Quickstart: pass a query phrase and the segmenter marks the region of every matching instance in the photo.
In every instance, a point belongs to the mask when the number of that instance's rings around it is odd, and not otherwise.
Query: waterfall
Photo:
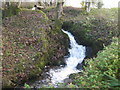
[[[51,69],[49,73],[50,73],[51,78],[51,82],[54,84],[58,83],[62,83],[64,80],[64,79],[68,78],[70,74],[80,72],[80,70],[76,69],[76,65],[77,67],[78,63],[82,63],[82,62],[85,57],[85,53],[86,49],[85,46],[80,45],[79,46],[75,40],[74,36],[69,32],[67,31],[65,31],[62,29],[63,32],[68,35],[70,42],[69,54],[70,54],[68,58],[65,59],[66,63],[66,66],[63,68],[62,68],[55,70]]]

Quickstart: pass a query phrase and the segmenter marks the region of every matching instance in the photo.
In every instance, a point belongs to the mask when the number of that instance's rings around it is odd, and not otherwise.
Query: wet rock
[[[93,56],[93,52],[91,47],[86,47],[86,53],[85,51],[86,57],[87,58],[91,58]]]
[[[64,80],[64,84],[65,83],[67,84],[72,83],[72,79],[67,78]]]
[[[77,67],[75,67],[79,70],[82,70],[82,63],[78,63]]]

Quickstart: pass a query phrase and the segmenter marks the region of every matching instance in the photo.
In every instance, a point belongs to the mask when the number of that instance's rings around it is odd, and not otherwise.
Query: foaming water
[[[78,64],[78,63],[82,63],[82,62],[85,57],[85,53],[86,49],[85,46],[79,45],[77,43],[74,38],[74,37],[70,32],[66,31],[65,31],[62,29],[63,32],[68,35],[69,39],[70,39],[70,43],[69,54],[70,54],[68,58],[65,59],[66,63],[66,66],[63,68],[62,68],[55,70],[51,69],[49,72],[51,77],[51,80],[52,84],[61,83],[65,80],[64,79],[68,78],[70,74],[80,72],[80,70],[77,70],[76,67]]]

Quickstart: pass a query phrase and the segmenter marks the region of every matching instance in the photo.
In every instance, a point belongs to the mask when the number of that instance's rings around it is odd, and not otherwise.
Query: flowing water
[[[57,70],[52,70],[51,68],[50,72],[51,78],[51,82],[54,84],[58,83],[62,83],[64,80],[64,79],[68,78],[70,74],[80,72],[80,70],[77,70],[76,67],[78,64],[78,63],[82,63],[82,62],[85,57],[85,51],[86,51],[84,46],[80,45],[78,45],[74,38],[74,36],[70,33],[66,31],[62,30],[65,34],[67,34],[70,40],[70,45],[69,52],[70,56],[65,60],[67,65],[63,68],[61,68]]]
[[[50,78],[50,82],[54,85],[56,85],[58,83],[63,83],[64,81],[64,79],[69,78],[69,75],[73,73],[77,73],[81,71],[76,68],[78,64],[82,63],[83,59],[85,58],[85,54],[86,50],[85,46],[79,45],[77,43],[74,38],[74,37],[70,32],[66,31],[65,31],[62,29],[63,32],[68,35],[70,41],[69,56],[70,57],[66,58],[65,57],[66,65],[65,67],[61,67],[58,69],[51,69],[46,73],[49,74]],[[42,80],[45,81],[47,80]]]

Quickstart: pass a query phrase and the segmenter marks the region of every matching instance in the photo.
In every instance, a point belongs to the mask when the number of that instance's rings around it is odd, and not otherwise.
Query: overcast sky
[[[120,0],[102,0],[104,4],[104,6],[103,6],[104,8],[112,8],[112,7],[118,7],[118,3]],[[66,6],[80,7],[80,3],[82,0],[65,0],[66,1]],[[31,2],[31,1],[37,1],[37,0],[22,0],[22,1],[28,1],[28,2]],[[50,1],[50,0],[43,0],[43,1]],[[0,0],[0,1],[4,1],[4,0]],[[16,1],[19,1],[19,0],[16,0]],[[8,1],[9,1],[9,0]],[[12,1],[12,0],[11,0]],[[14,1],[14,0],[13,1]]]
[[[103,0],[104,4],[104,7],[110,8],[113,7],[118,7],[118,3],[120,0]]]
[[[102,7],[107,8],[118,7],[118,3],[120,0],[103,0],[104,6]],[[67,0],[66,3],[67,6],[80,7],[80,2],[83,0]]]

